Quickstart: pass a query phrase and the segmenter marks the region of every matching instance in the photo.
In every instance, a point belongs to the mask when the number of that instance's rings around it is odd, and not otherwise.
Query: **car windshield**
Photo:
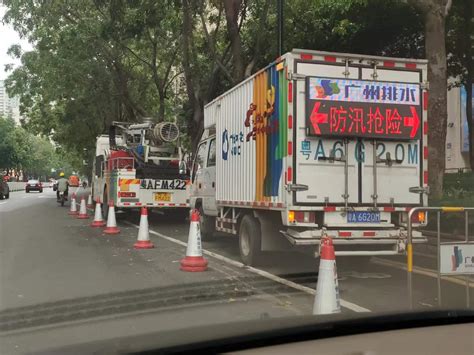
[[[1,0],[0,5],[0,331],[0,353],[89,353],[93,349],[81,345],[111,341],[119,353],[198,343],[220,344],[219,339],[263,337],[294,326],[297,331],[312,329],[310,324],[325,324],[338,335],[348,334],[349,329],[339,330],[340,322],[353,321],[350,332],[367,332],[363,318],[381,317],[383,326],[396,322],[392,315],[412,317],[417,313],[423,322],[448,314],[453,323],[474,307],[474,9],[473,0],[200,0],[66,1]]]

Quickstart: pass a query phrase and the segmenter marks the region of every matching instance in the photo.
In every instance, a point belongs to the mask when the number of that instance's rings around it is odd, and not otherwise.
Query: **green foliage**
[[[82,161],[75,155],[65,151],[61,148],[55,148],[52,143],[48,139],[36,136],[19,126],[15,126],[14,122],[10,118],[0,118],[0,170],[7,171],[13,170],[18,171],[22,170],[25,176],[44,177],[52,175],[52,169],[58,170],[62,168],[70,171],[80,169]]]
[[[5,20],[13,25],[18,32],[35,43],[34,51],[25,53],[17,46],[11,47],[10,54],[21,59],[22,66],[14,70],[7,81],[9,92],[21,97],[21,110],[26,119],[24,125],[27,130],[49,137],[65,149],[76,154],[81,159],[91,160],[97,134],[106,133],[110,121],[137,121],[143,116],[150,116],[158,120],[176,120],[190,133],[182,139],[190,147],[202,131],[202,106],[235,84],[233,54],[222,0],[163,0],[103,1],[89,0],[77,1],[57,0],[53,1],[3,0],[8,9]],[[286,51],[296,48],[420,58],[424,57],[424,18],[408,1],[396,0],[293,0],[284,2],[284,47]],[[242,0],[239,17],[242,54],[247,76],[277,58],[277,19],[275,2],[270,0]],[[458,39],[462,23],[459,2],[455,1],[453,7],[454,14],[449,22],[448,45],[453,48],[453,72],[460,72],[462,47]],[[186,3],[190,10],[188,28],[185,15]]]

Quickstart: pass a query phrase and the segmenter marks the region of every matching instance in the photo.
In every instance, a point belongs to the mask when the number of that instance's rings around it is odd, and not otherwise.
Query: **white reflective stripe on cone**
[[[139,229],[138,237],[137,240],[140,241],[146,241],[150,240],[149,235],[149,227],[147,215],[141,215]]]
[[[201,239],[200,230],[200,226],[199,222],[191,222],[189,231],[187,248],[186,251],[186,256],[197,257],[203,256],[202,251]]]
[[[115,216],[114,207],[112,206],[110,206],[108,212],[107,222],[106,227],[116,227],[117,225]]]
[[[316,292],[314,303],[313,312],[314,315],[323,314],[339,313],[341,311],[340,306],[338,283],[336,265],[335,260],[327,260],[321,259],[320,262]]]
[[[94,221],[103,221],[102,216],[101,206],[100,203],[96,203],[96,207],[95,212]]]

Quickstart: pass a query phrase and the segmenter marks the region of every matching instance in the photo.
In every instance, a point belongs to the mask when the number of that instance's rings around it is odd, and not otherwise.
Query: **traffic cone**
[[[315,297],[313,309],[313,315],[337,313],[341,313],[340,305],[338,284],[336,264],[334,247],[331,238],[327,237],[322,237],[321,242],[320,263]]]
[[[90,192],[88,195],[87,206],[88,208],[92,208],[93,206],[92,195]]]
[[[99,199],[97,197],[96,204],[94,220],[91,224],[91,227],[101,227],[105,226],[105,223],[102,217],[102,213],[101,206]]]
[[[76,202],[76,195],[73,193],[71,196],[71,203],[70,210],[68,214],[73,216],[78,214]]]
[[[120,231],[117,226],[115,215],[114,205],[114,201],[113,200],[109,200],[109,208],[108,212],[106,228],[104,229],[104,233],[109,234],[116,234],[120,233]]]
[[[186,252],[186,256],[180,261],[181,265],[180,269],[183,271],[198,272],[207,270],[208,261],[202,255],[202,251],[200,229],[200,218],[198,210],[193,210],[191,216],[190,226],[188,238],[188,242]]]
[[[87,213],[86,202],[84,198],[84,196],[82,196],[81,199],[79,214],[77,216],[78,219],[88,219],[89,217]]]
[[[148,212],[146,207],[142,207],[141,210],[141,214],[140,223],[137,241],[134,245],[135,250],[136,249],[149,249],[154,248],[154,246],[149,237]]]

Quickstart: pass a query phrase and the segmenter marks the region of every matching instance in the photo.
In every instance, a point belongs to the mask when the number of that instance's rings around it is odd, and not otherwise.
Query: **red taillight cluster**
[[[315,212],[301,211],[289,211],[289,216],[288,214],[289,222],[292,223],[296,223],[294,222],[301,223],[315,223]]]
[[[136,197],[136,193],[134,192],[120,192],[118,193],[119,197]]]

